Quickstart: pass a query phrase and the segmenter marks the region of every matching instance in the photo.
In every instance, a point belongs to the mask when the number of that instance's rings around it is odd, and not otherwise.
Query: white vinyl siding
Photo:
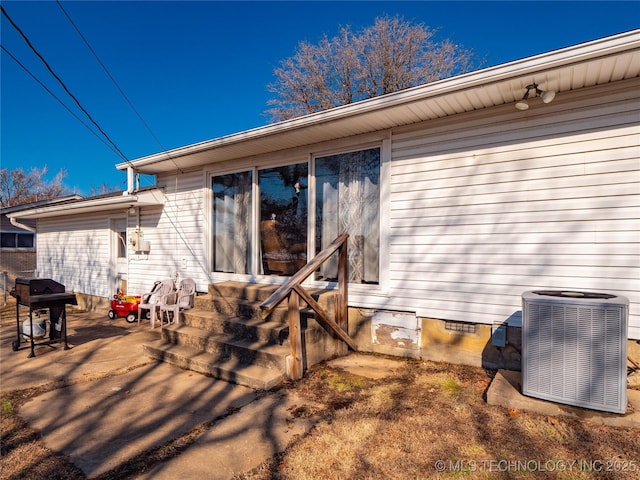
[[[392,146],[389,278],[391,304],[416,311],[420,316],[483,323],[510,321],[519,324],[522,292],[532,289],[570,289],[613,292],[627,296],[631,300],[630,335],[640,339],[640,131],[638,127],[638,92],[626,81],[615,87],[604,87],[589,93],[559,95],[551,105],[537,105],[525,113],[507,107],[489,112],[477,112],[393,134]]]
[[[155,281],[170,278],[179,280],[183,278],[193,278],[196,282],[199,291],[206,291],[209,282],[207,261],[203,245],[207,230],[205,226],[207,210],[203,192],[203,175],[202,170],[159,176],[156,184],[164,188],[165,202],[163,206],[141,208],[140,219],[140,228],[144,240],[150,242],[150,253],[129,253],[129,268],[128,291],[138,294],[150,291]],[[129,218],[129,233],[135,229],[137,224],[137,214],[130,213]]]
[[[110,229],[109,219],[102,215],[63,216],[58,219],[48,218],[38,220],[37,251],[38,277],[50,278],[65,285],[66,290],[110,298],[113,294],[114,265],[111,260]]]
[[[570,289],[614,292],[630,298],[630,337],[640,339],[640,131],[638,127],[638,94],[633,81],[560,94],[550,105],[537,104],[524,113],[509,105],[478,111],[376,134],[377,138],[390,138],[390,160],[381,171],[381,286],[376,289],[350,288],[349,302],[351,306],[413,312],[422,317],[490,324],[504,321],[519,326],[522,292],[533,289]],[[145,239],[152,244],[149,255],[130,255],[129,286],[139,292],[147,291],[155,280],[174,276],[195,278],[201,292],[210,284],[230,277],[210,272],[210,175],[274,164],[273,154],[204,167],[191,172],[159,175],[157,185],[165,187],[165,208],[142,208],[141,225]],[[355,138],[308,147],[308,154],[338,147],[348,149],[359,143]],[[303,151],[280,152],[278,158],[298,159]],[[134,228],[137,220],[129,215],[129,229]]]

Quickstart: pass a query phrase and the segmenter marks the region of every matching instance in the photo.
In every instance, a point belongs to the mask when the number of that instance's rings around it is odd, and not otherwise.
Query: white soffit
[[[115,166],[122,171],[132,165],[139,173],[152,174],[182,170],[222,161],[252,156],[386,129],[516,102],[522,98],[526,86],[535,82],[544,90],[552,90],[558,93],[634,78],[640,77],[640,30],[633,31],[462,75],[401,91],[266,126],[144,157]]]

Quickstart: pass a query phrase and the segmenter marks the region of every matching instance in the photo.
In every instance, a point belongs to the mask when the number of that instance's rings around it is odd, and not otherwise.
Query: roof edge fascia
[[[61,197],[34,202],[28,204],[18,205],[10,207],[0,208],[0,214],[4,215],[8,215],[10,213],[22,210],[30,210],[39,206],[44,205],[51,205],[62,202],[67,202],[71,201],[80,200],[83,198],[81,195],[76,194],[72,194],[64,197]]]
[[[528,75],[540,71],[583,62],[608,56],[640,47],[640,28],[615,35],[548,52],[452,77],[385,95],[368,99],[272,124],[161,152],[115,165],[118,170],[148,166],[155,163],[194,154],[213,149],[267,137],[276,134],[317,125],[377,110],[396,106],[415,101],[419,101],[457,91],[503,81],[515,77]]]
[[[124,193],[120,196],[95,199],[91,199],[58,205],[50,205],[8,214],[7,217],[11,219],[16,218],[24,219],[45,218],[55,216],[66,216],[78,213],[85,213],[93,211],[97,211],[126,206],[160,205],[164,203],[164,195],[161,189],[155,189],[153,190],[131,194]]]

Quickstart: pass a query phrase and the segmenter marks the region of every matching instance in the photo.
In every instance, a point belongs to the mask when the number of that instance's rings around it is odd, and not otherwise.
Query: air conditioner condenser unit
[[[614,413],[625,413],[627,405],[626,357],[627,351],[628,298],[621,296],[605,293],[553,290],[526,291],[522,296],[523,309],[522,332],[522,388],[525,395],[565,404]]]

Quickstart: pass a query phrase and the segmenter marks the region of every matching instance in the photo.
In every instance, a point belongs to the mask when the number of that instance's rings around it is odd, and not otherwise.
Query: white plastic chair
[[[160,310],[161,306],[167,303],[169,297],[175,294],[175,285],[172,279],[166,279],[158,283],[156,282],[152,291],[145,294],[141,297],[143,301],[139,304],[138,311],[138,324],[140,323],[141,311],[144,309],[150,310],[150,324],[152,329],[155,327],[156,310]]]
[[[178,323],[178,318],[180,311],[189,309],[193,307],[193,301],[195,294],[196,284],[194,280],[189,278],[185,278],[180,282],[175,301],[174,303],[163,304],[160,308],[161,314],[161,329],[164,322],[164,316],[166,315],[168,324],[173,323]],[[169,316],[169,312],[173,313],[172,317]]]

